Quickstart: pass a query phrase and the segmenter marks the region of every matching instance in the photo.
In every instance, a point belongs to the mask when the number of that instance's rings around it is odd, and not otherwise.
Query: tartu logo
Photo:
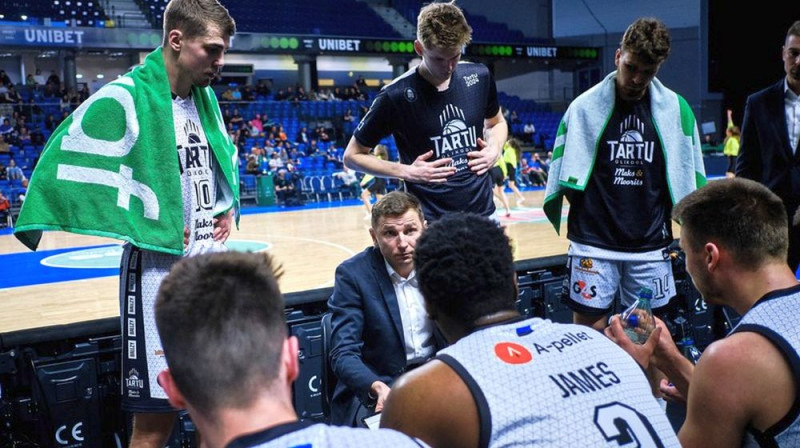
[[[467,87],[469,87],[478,83],[479,81],[478,75],[474,73],[474,74],[469,75],[463,77]]]

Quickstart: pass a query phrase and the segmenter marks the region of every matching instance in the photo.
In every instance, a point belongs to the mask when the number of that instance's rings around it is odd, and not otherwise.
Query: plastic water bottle
[[[684,356],[690,360],[694,364],[696,364],[700,357],[701,353],[695,345],[693,338],[689,336],[684,336],[682,342],[683,348],[683,352]]]
[[[690,333],[687,329],[685,319],[679,318],[680,320],[681,330],[683,335],[681,340],[682,352],[684,356],[688,359],[694,364],[696,364],[702,354],[695,344],[694,340]],[[675,322],[678,322],[677,318]]]
[[[651,289],[645,287],[640,289],[637,295],[637,300],[621,314],[621,322],[626,333],[631,340],[637,344],[644,344],[654,328],[654,321],[651,304],[653,293]]]

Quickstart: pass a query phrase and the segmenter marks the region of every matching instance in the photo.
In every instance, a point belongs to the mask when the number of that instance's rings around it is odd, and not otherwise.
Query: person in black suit
[[[782,55],[786,77],[777,83],[749,96],[745,108],[739,155],[736,168],[736,176],[754,180],[763,184],[781,198],[787,210],[790,231],[788,256],[787,261],[792,271],[797,271],[800,260],[800,226],[793,226],[793,219],[800,203],[800,152],[798,148],[800,117],[794,111],[798,102],[797,96],[800,92],[800,21],[795,21],[788,30],[782,50]],[[790,118],[794,123],[790,128],[787,123]]]
[[[384,402],[390,392],[392,383],[399,375],[425,362],[444,344],[426,313],[422,296],[418,289],[413,262],[414,247],[426,224],[418,199],[406,192],[395,191],[386,195],[373,206],[370,233],[375,244],[343,262],[336,269],[334,290],[328,304],[331,314],[331,348],[328,360],[338,381],[331,402],[331,423],[335,425],[359,426],[362,417],[382,410]]]

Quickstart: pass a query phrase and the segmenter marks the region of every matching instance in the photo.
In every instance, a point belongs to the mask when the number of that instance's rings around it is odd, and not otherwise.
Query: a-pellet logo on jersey
[[[655,144],[653,140],[645,138],[644,134],[645,125],[634,115],[630,115],[620,122],[620,135],[619,140],[609,140],[605,142],[609,147],[610,162],[614,165],[613,180],[613,185],[639,186],[643,185],[644,170],[640,167],[653,162]]]
[[[477,131],[476,127],[467,125],[465,116],[463,110],[449,103],[439,115],[440,123],[442,127],[442,135],[429,138],[433,144],[436,158],[453,158],[452,165],[456,167],[458,172],[468,168],[467,163],[466,153],[471,151],[477,147]]]

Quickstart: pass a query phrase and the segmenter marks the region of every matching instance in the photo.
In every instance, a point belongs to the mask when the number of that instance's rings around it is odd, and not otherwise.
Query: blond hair
[[[441,48],[451,48],[462,47],[471,41],[472,28],[468,24],[462,11],[454,1],[428,4],[420,10],[417,22],[417,39],[426,48],[436,47]]]

